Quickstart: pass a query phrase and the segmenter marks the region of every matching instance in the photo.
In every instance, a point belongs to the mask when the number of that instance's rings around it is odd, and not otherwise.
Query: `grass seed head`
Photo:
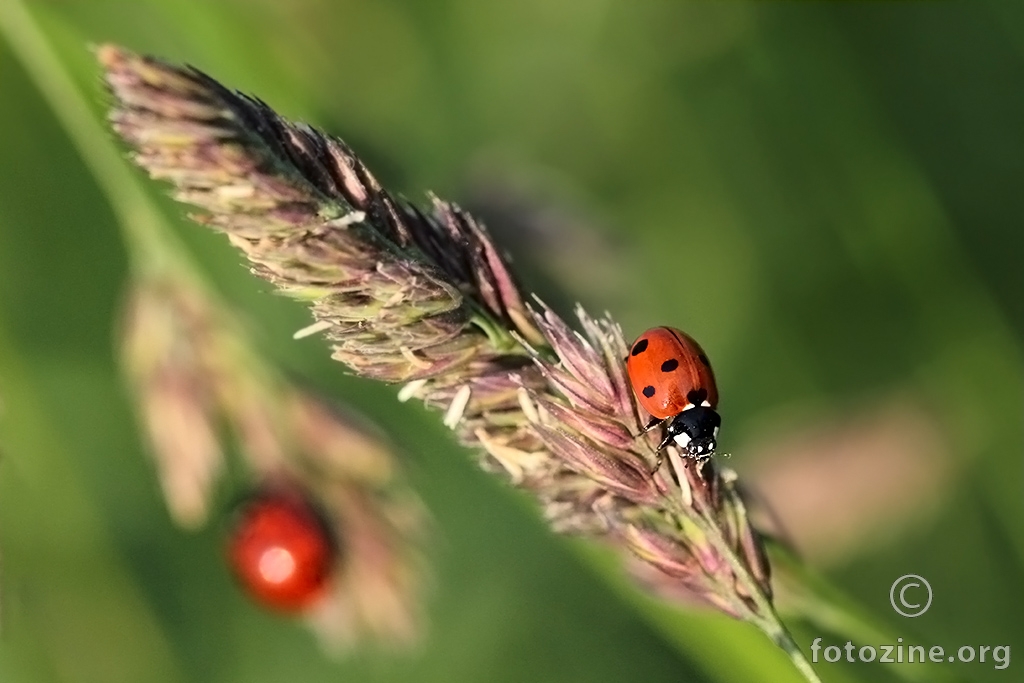
[[[274,283],[281,291],[309,303],[319,326],[334,345],[334,357],[361,375],[402,385],[401,400],[416,397],[439,410],[464,443],[479,448],[486,468],[500,472],[536,497],[556,530],[599,537],[627,554],[639,579],[662,594],[687,597],[745,619],[757,620],[771,611],[768,572],[759,538],[746,518],[739,495],[712,462],[699,466],[669,446],[670,467],[651,473],[659,430],[640,438],[640,417],[622,364],[627,348],[620,329],[610,318],[595,319],[578,309],[579,333],[541,302],[532,311],[506,260],[483,227],[456,205],[433,198],[425,210],[391,197],[345,143],[312,127],[287,121],[258,100],[229,90],[204,74],[105,45],[97,52],[114,99],[111,124],[133,148],[136,162],[156,178],[171,182],[177,198],[200,209],[198,220],[225,233],[249,260],[254,273]]]

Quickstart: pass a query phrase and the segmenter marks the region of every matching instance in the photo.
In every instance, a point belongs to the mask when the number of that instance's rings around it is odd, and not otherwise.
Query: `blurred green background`
[[[477,208],[515,256],[529,286],[566,311],[573,300],[613,312],[631,336],[656,323],[682,327],[702,341],[719,375],[727,463],[777,507],[789,534],[823,575],[886,632],[926,646],[1011,645],[1024,658],[1024,394],[1021,381],[1024,334],[1024,230],[1024,4],[951,2],[832,4],[592,0],[496,2],[396,0],[52,0],[28,5],[99,113],[103,97],[87,44],[107,41],[197,65],[228,84],[257,94],[284,114],[315,123],[349,140],[386,184],[419,201],[426,189]],[[0,682],[349,681],[797,681],[785,660],[754,629],[713,614],[669,611],[651,606],[584,544],[550,536],[530,501],[476,470],[433,414],[394,401],[394,389],[346,376],[319,339],[290,341],[309,315],[249,276],[223,238],[189,224],[155,185],[148,186],[221,290],[242,312],[262,349],[284,368],[367,413],[392,432],[437,523],[430,633],[415,654],[363,653],[332,663],[302,626],[264,614],[235,591],[222,564],[219,525],[189,535],[171,525],[120,382],[112,341],[127,263],[113,213],[8,44],[0,43],[0,556]],[[935,593],[932,609],[917,619],[901,619],[889,605],[889,585],[907,572],[927,577]],[[825,681],[888,681],[911,671],[861,663],[817,665]],[[966,681],[1024,681],[1019,661],[1002,670],[976,662],[941,666]],[[792,619],[799,644],[846,642],[811,622]]]

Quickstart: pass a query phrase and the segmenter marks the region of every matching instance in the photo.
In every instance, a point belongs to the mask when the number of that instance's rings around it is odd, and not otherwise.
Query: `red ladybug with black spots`
[[[674,440],[687,455],[701,461],[714,455],[721,419],[717,412],[718,393],[712,369],[707,356],[694,339],[680,330],[669,327],[655,327],[641,334],[633,344],[626,360],[628,376],[639,403],[653,418],[645,428],[644,433],[669,419],[665,437],[659,446],[659,452]]]
[[[271,609],[287,613],[299,613],[316,603],[325,593],[337,558],[337,548],[333,537],[319,510],[297,490],[267,488],[252,495],[239,507],[228,544],[227,559],[241,585],[254,600]]]

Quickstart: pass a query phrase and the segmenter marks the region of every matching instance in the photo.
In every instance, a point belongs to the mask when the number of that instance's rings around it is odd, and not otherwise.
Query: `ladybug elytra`
[[[325,591],[335,563],[336,546],[327,524],[302,495],[291,491],[263,491],[253,496],[239,507],[236,524],[231,531],[227,550],[228,562],[239,582],[251,597],[264,606],[283,612],[299,612],[312,605]]]

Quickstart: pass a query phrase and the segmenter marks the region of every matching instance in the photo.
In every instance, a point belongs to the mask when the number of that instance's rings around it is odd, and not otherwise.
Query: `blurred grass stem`
[[[187,275],[196,283],[204,283],[199,273],[183,255],[183,246],[110,140],[110,135],[91,111],[90,103],[65,68],[35,19],[21,0],[0,0],[0,32],[63,128],[114,212],[118,225],[130,247],[127,251],[134,267],[147,271],[160,272],[170,270]]]

